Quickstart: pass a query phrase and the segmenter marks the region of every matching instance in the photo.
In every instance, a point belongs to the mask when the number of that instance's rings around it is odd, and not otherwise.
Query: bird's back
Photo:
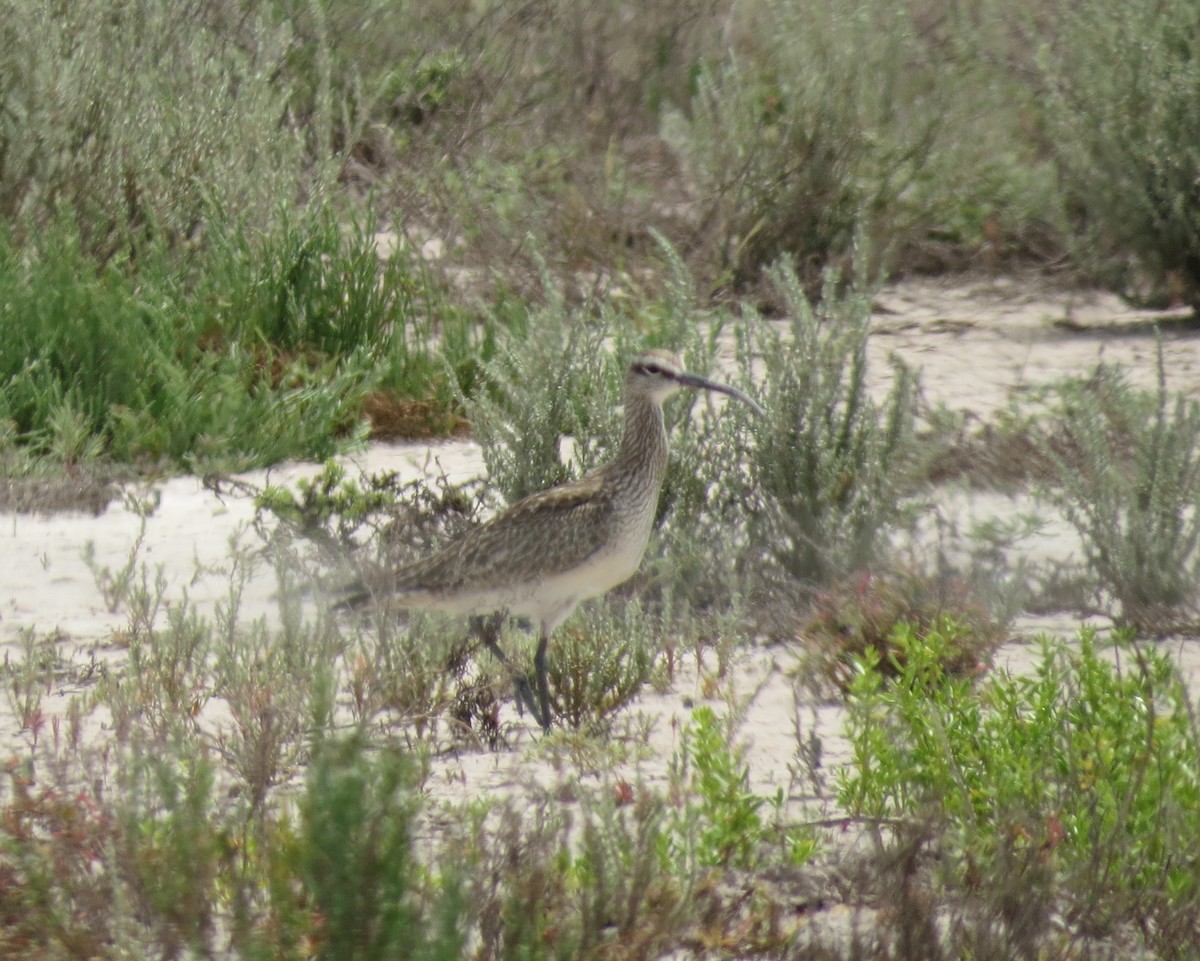
[[[455,613],[482,613],[504,609],[515,615],[541,618],[543,610],[600,594],[634,573],[646,543],[639,531],[626,532],[612,488],[603,470],[579,480],[530,495],[432,555],[390,571],[368,575],[350,603],[386,595],[392,597],[396,606],[442,610]]]
[[[583,478],[526,497],[431,556],[395,570],[364,578],[364,588],[354,600],[390,594],[398,606],[441,610],[461,614],[480,614],[498,610],[539,620],[544,626],[564,616],[577,602],[603,593],[630,577],[638,568],[650,534],[668,458],[657,372],[649,388],[633,377],[627,390],[625,436],[615,458],[598,471]],[[667,365],[669,358],[652,352],[642,362]]]

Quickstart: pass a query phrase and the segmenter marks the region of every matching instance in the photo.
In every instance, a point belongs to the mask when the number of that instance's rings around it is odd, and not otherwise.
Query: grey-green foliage
[[[661,625],[635,602],[604,607],[586,607],[556,634],[549,668],[551,685],[558,713],[564,722],[575,728],[600,725],[636,697],[658,658],[660,651]]]
[[[648,958],[662,955],[665,938],[677,937],[691,915],[690,907],[660,856],[667,807],[658,793],[639,783],[628,804],[620,799],[621,784],[590,788],[585,784],[572,784],[573,804],[562,804],[562,789],[504,800],[488,809],[454,809],[450,830],[459,836],[448,847],[461,850],[466,863],[478,956],[549,961],[553,959],[613,957]]]
[[[808,301],[797,273],[787,265],[772,268],[769,275],[787,304],[788,320],[780,325],[749,313],[740,329],[743,370],[761,365],[756,390],[768,416],[759,428],[746,470],[730,473],[724,482],[734,486],[731,496],[749,512],[749,548],[766,566],[767,577],[782,575],[791,588],[803,594],[877,561],[901,515],[902,464],[912,433],[916,378],[900,361],[893,361],[892,384],[884,401],[873,400],[868,382],[867,344],[871,311],[870,291],[858,286],[839,293],[837,277],[827,277],[824,295],[816,308]],[[747,413],[735,411],[735,420],[748,421]]]
[[[1088,215],[1083,257],[1094,256],[1090,251],[1115,252],[1125,267],[1126,290],[1137,293],[1139,284],[1150,283],[1155,294],[1172,293],[1200,306],[1200,59],[1195,52],[1200,30],[1200,6],[1190,0],[1132,4],[1117,0],[1058,3],[1055,43],[1047,42],[1038,59],[1048,88],[1048,113],[1067,186]]]
[[[667,810],[664,800],[651,791],[637,791],[632,806],[624,806],[612,799],[588,797],[581,807],[580,851],[569,869],[579,882],[578,904],[581,957],[587,948],[597,952],[612,941],[614,928],[619,940],[643,945],[657,955],[657,942],[685,917],[687,902],[679,897],[679,888],[661,856]]]
[[[595,466],[602,451],[612,450],[619,437],[621,423],[617,409],[623,377],[618,357],[606,348],[607,332],[568,308],[561,300],[553,296],[547,304],[531,309],[524,334],[501,336],[494,359],[482,365],[480,390],[461,398],[475,438],[480,443],[491,485],[510,502],[538,490],[569,480]],[[575,439],[574,453],[564,462],[560,446],[562,437]]]
[[[211,667],[211,691],[226,704],[233,723],[213,738],[216,750],[245,787],[245,796],[256,811],[265,803],[271,790],[293,777],[307,759],[308,743],[331,726],[336,680],[335,662],[345,646],[326,617],[314,617],[300,609],[300,590],[281,559],[276,564],[281,625],[274,630],[261,619],[239,621],[243,586],[256,574],[254,560],[242,556],[237,562],[227,603],[218,606],[216,621],[218,639]]]
[[[763,4],[744,5],[729,18],[734,50],[723,61],[701,65],[687,108],[665,115],[663,133],[684,159],[698,196],[703,199],[704,226],[719,238],[721,266],[742,282],[756,277],[760,268],[788,250],[807,274],[851,250],[857,227],[884,213],[900,197],[932,146],[939,118],[932,72],[917,68],[915,29],[901,5],[877,2],[847,4],[833,0],[799,3],[788,0],[769,0]]]
[[[649,305],[638,317],[623,316],[610,299],[596,307],[571,308],[549,282],[547,303],[531,308],[519,331],[498,336],[495,357],[481,366],[479,390],[460,397],[482,451],[490,482],[509,502],[595,469],[614,455],[623,432],[622,402],[627,362],[644,341],[682,350],[685,363],[703,374],[711,364],[715,351],[716,325],[704,336],[693,321],[694,293],[686,269],[671,250],[663,244],[671,275],[665,302]],[[690,414],[697,399],[691,390],[669,402],[665,414],[668,431],[676,435],[692,429]],[[679,478],[679,467],[673,462],[666,483],[668,492]],[[573,439],[573,452],[564,459],[562,438]]]
[[[289,93],[277,80],[288,49],[288,33],[252,19],[242,22],[237,40],[211,26],[202,10],[159,0],[108,0],[62,5],[6,0],[0,3],[0,211],[5,218],[37,225],[68,211],[80,224],[88,251],[109,257],[128,239],[146,231],[186,242],[209,216],[213,200],[225,211],[244,212],[260,223],[268,220],[279,197],[293,195],[302,176],[312,177],[316,169],[305,170],[303,135],[283,122]]]
[[[349,684],[354,717],[368,721],[385,712],[400,723],[411,722],[418,736],[424,736],[444,712],[471,689],[471,682],[462,676],[465,629],[461,621],[434,616],[414,616],[405,624],[397,624],[396,612],[385,605],[374,613],[368,629],[356,633]],[[489,667],[491,662],[480,651],[479,664]]]
[[[300,806],[302,834],[301,867],[303,884],[313,906],[323,919],[319,957],[326,959],[383,959],[399,958],[446,959],[461,957],[465,939],[460,888],[453,879],[443,878],[428,914],[417,893],[418,879],[422,871],[414,850],[413,820],[420,808],[412,788],[411,762],[392,747],[371,752],[362,737],[353,737],[323,742],[315,752]]]
[[[218,798],[217,769],[201,742],[185,735],[181,716],[168,732],[147,739],[144,732],[135,732],[130,743],[113,750],[116,773],[112,802],[114,819],[121,829],[108,843],[115,847],[113,867],[122,866],[125,871],[114,871],[113,902],[101,922],[114,934],[125,920],[114,908],[131,895],[139,920],[161,944],[164,957],[189,953],[212,956],[218,935],[217,894],[223,859],[223,829],[228,829],[224,807]],[[122,936],[144,937],[145,933],[126,928]]]
[[[1055,475],[1046,495],[1063,513],[1082,537],[1086,560],[1116,604],[1118,619],[1144,630],[1156,630],[1178,622],[1187,609],[1194,618],[1200,562],[1200,403],[1167,389],[1160,341],[1158,347],[1156,390],[1135,389],[1120,370],[1101,365],[1087,381],[1070,382],[1062,388],[1061,438],[1043,438],[1040,446]]]

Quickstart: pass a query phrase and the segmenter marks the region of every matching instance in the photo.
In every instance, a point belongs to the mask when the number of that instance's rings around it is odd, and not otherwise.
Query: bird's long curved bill
[[[685,386],[718,392],[734,398],[749,406],[758,416],[765,416],[765,411],[747,394],[737,388],[690,373],[683,373],[678,376],[677,382]]]

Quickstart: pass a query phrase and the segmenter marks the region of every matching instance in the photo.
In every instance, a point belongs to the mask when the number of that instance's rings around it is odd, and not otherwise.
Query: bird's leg
[[[504,612],[498,612],[489,616],[475,616],[471,618],[471,630],[506,669],[514,685],[518,710],[522,712],[526,706],[541,726],[547,727],[540,714],[527,674],[517,671],[498,643],[505,618]]]
[[[547,669],[547,653],[549,638],[549,633],[543,628],[540,633],[534,659],[535,674],[541,711],[541,716],[538,720],[542,727],[544,732],[549,732],[551,725],[550,700]]]

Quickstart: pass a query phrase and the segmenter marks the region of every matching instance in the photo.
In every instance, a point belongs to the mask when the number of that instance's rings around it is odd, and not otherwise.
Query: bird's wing
[[[603,494],[602,475],[590,475],[579,480],[528,496],[431,556],[381,576],[377,589],[384,593],[421,591],[448,593],[464,589],[481,590],[536,581],[553,569],[569,569],[589,559],[611,539],[611,508]]]

